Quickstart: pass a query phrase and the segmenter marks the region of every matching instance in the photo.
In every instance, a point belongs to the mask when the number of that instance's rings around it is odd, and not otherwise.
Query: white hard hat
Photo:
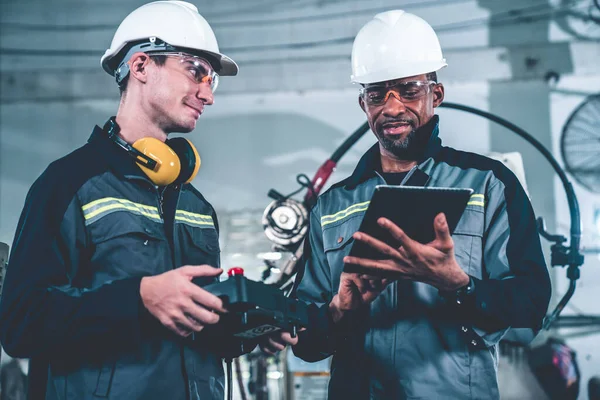
[[[361,29],[354,40],[351,59],[352,67],[351,82],[365,84],[386,81],[438,71],[448,65],[443,57],[438,38],[432,27],[426,21],[419,17],[401,10],[393,10],[378,14]]]
[[[145,52],[150,51],[181,50],[200,55],[205,55],[217,73],[222,76],[228,76],[237,75],[238,67],[232,59],[220,53],[215,35],[207,21],[198,13],[198,9],[192,4],[182,1],[156,1],[144,5],[131,12],[122,22],[116,31],[110,47],[102,57],[101,64],[104,70],[110,74],[117,77],[117,81],[124,79],[128,72],[126,63],[135,50]],[[124,66],[126,71],[116,71]],[[135,48],[131,49],[131,44],[135,44]]]

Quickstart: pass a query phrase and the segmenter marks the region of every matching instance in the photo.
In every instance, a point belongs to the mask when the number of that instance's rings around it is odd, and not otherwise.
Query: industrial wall
[[[224,222],[223,266],[244,265],[251,276],[260,277],[262,262],[256,254],[269,251],[269,244],[261,236],[260,214],[270,201],[266,195],[271,187],[285,194],[297,190],[296,175],[301,172],[311,176],[340,143],[365,121],[357,101],[358,88],[349,84],[351,43],[358,29],[376,13],[392,8],[403,8],[428,20],[438,32],[449,66],[438,75],[446,88],[446,100],[490,111],[525,129],[551,151],[561,164],[560,144],[563,127],[570,115],[588,96],[600,92],[600,26],[592,19],[600,17],[591,0],[504,0],[413,0],[393,1],[278,0],[218,1],[193,1],[214,28],[222,51],[240,63],[240,75],[222,78],[214,103],[202,116],[195,131],[186,136],[199,148],[203,166],[194,183],[214,206]],[[94,125],[102,125],[117,109],[119,97],[115,81],[101,69],[99,60],[121,18],[145,1],[2,0],[0,12],[0,242],[11,243],[27,189],[50,162],[84,144]],[[511,132],[480,117],[454,110],[440,109],[442,141],[447,145],[484,154],[492,152],[519,152],[523,158],[527,187],[537,215],[544,217],[549,231],[568,235],[570,220],[563,188],[552,169],[538,151]],[[576,293],[564,314],[599,314],[600,255],[588,253]],[[588,249],[600,248],[600,195],[574,183],[582,211],[583,243]],[[600,372],[600,336],[561,331],[577,352],[583,383]],[[350,174],[361,155],[376,139],[368,132],[342,160],[329,184]],[[568,286],[563,269],[552,270],[555,303]],[[600,114],[590,123],[599,136]],[[508,399],[516,389],[507,384],[503,393]],[[549,242],[542,242],[549,256]],[[580,399],[588,399],[583,389]]]

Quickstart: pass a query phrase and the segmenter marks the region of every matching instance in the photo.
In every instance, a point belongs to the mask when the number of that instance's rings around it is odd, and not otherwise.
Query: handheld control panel
[[[235,267],[228,271],[229,278],[224,281],[203,286],[204,289],[221,298],[228,313],[221,316],[220,322],[210,329],[220,333],[237,337],[241,339],[252,339],[281,330],[289,332],[294,338],[298,329],[308,325],[308,314],[306,304],[296,299],[286,297],[282,291],[273,286],[247,279],[242,268]]]

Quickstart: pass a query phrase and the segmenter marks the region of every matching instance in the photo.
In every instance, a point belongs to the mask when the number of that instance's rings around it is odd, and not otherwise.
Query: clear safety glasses
[[[402,102],[410,102],[415,101],[429,93],[433,84],[434,85],[438,83],[434,81],[409,81],[405,82],[390,82],[379,84],[375,84],[360,88],[360,95],[368,106],[379,106],[385,104],[389,98],[390,95],[392,95]]]
[[[154,52],[147,54],[151,57],[156,56],[165,56],[171,58],[175,58],[179,60],[178,68],[197,84],[204,83],[208,83],[214,93],[219,83],[219,75],[214,70],[209,62],[203,58],[185,53],[177,52]]]

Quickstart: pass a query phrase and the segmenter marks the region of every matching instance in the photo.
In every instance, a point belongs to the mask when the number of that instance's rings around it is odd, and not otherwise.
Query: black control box
[[[230,335],[242,339],[255,339],[279,330],[290,332],[294,338],[298,329],[306,327],[308,323],[307,305],[300,301],[285,296],[283,292],[275,287],[259,282],[250,280],[240,274],[234,274],[230,272],[230,277],[224,281],[203,286],[204,289],[221,298],[228,313],[222,315],[219,323],[212,327],[206,327],[214,334]]]

